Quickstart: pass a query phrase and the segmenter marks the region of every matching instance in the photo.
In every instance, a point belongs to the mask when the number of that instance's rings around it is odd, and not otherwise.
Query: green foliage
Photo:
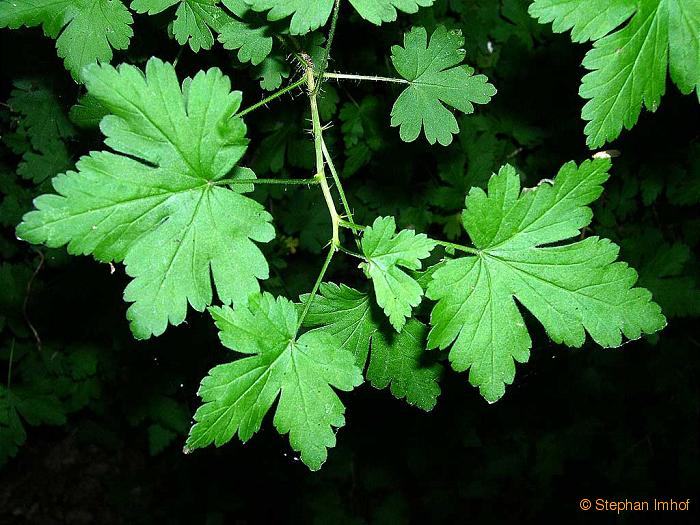
[[[427,259],[436,243],[423,234],[417,234],[409,230],[401,230],[397,235],[395,219],[391,217],[381,217],[376,219],[372,225],[365,230],[362,240],[362,250],[367,262],[361,264],[373,283],[377,304],[383,308],[391,323],[399,333],[403,327],[407,317],[411,317],[411,310],[420,303],[423,291],[419,284],[402,269],[417,270],[421,268],[421,259]]]
[[[55,247],[67,244],[70,254],[93,254],[100,262],[124,261],[129,275],[134,278],[125,291],[125,299],[133,303],[128,314],[135,337],[143,338],[163,333],[168,323],[177,325],[185,320],[188,303],[199,312],[212,303],[212,276],[221,302],[244,298],[258,289],[257,279],[267,278],[268,268],[264,257],[252,241],[268,242],[274,235],[269,216],[258,203],[240,194],[251,189],[250,185],[235,183],[255,177],[249,169],[237,168],[230,179],[224,179],[248,147],[243,121],[230,117],[240,105],[241,92],[230,92],[230,82],[215,68],[180,86],[171,65],[153,59],[147,64],[145,77],[133,66],[94,66],[84,71],[88,91],[111,112],[100,124],[108,145],[124,155],[98,151],[77,161],[77,172],[69,172],[53,180],[58,195],[43,195],[35,201],[37,211],[28,214],[16,232],[22,239]]]
[[[0,348],[0,355],[9,358],[11,365],[9,380],[6,386],[0,385],[0,466],[16,454],[18,449],[25,441],[27,436],[26,425],[34,426],[43,425],[65,425],[68,415],[83,408],[91,401],[99,396],[99,389],[96,376],[97,372],[97,355],[94,347],[76,346],[69,349],[44,349],[40,352],[52,351],[50,360],[29,345],[12,343],[10,348]],[[31,381],[18,381],[23,378]]]
[[[230,349],[251,356],[213,368],[202,382],[199,393],[204,402],[195,415],[196,420],[187,443],[191,449],[213,443],[218,446],[228,442],[236,433],[244,443],[260,428],[263,418],[279,395],[279,400],[273,424],[281,434],[289,433],[291,448],[301,453],[301,459],[313,470],[318,470],[327,458],[327,448],[336,445],[334,429],[345,425],[344,407],[331,387],[348,392],[362,382],[361,372],[354,364],[353,356],[349,351],[336,347],[333,339],[321,331],[312,331],[297,337],[298,316],[292,302],[266,294],[251,296],[247,306],[236,310],[227,307],[211,309],[223,344]]]
[[[417,320],[410,320],[400,334],[394,334],[382,324],[380,316],[368,295],[346,286],[329,283],[323,283],[309,310],[304,324],[333,337],[341,349],[350,351],[355,357],[355,364],[363,370],[367,365],[366,378],[374,386],[381,389],[390,385],[392,394],[400,399],[405,397],[408,403],[429,411],[435,406],[440,389],[437,381],[441,374],[441,366],[434,362],[427,362],[424,350],[426,344],[427,328]],[[302,296],[302,302],[306,302],[309,296]]]
[[[272,21],[280,20],[291,16],[289,31],[294,35],[302,35],[319,28],[326,24],[332,12],[334,0],[242,0],[258,11],[268,11],[267,18]],[[349,2],[363,18],[374,24],[379,25],[385,22],[391,22],[396,20],[398,11],[409,13],[416,13],[420,7],[430,7],[436,0],[349,0]]]
[[[151,15],[157,14],[178,4],[172,28],[173,33],[177,42],[183,45],[188,43],[191,49],[196,52],[202,49],[206,50],[211,48],[214,42],[212,30],[219,31],[226,24],[229,19],[228,15],[217,6],[220,0],[133,0],[130,7],[138,13],[147,13]]]
[[[256,26],[242,19],[250,12],[242,0],[227,0],[223,3],[237,15],[238,19],[233,18],[223,25],[219,39],[226,49],[238,49],[237,57],[240,62],[250,62],[254,65],[258,65],[266,59],[272,50],[273,40],[266,26]]]
[[[31,27],[41,25],[46,36],[57,39],[56,44],[58,56],[64,59],[65,65],[75,79],[80,80],[83,66],[97,61],[110,62],[114,50],[126,49],[134,32],[131,27],[134,18],[121,0],[13,0],[0,3],[0,27],[18,28],[22,26]]]
[[[572,31],[572,39],[577,42],[594,40],[594,46],[585,56],[582,66],[592,71],[583,77],[579,95],[589,100],[583,107],[582,118],[588,122],[585,128],[589,148],[598,147],[618,137],[623,127],[630,129],[637,123],[642,106],[655,113],[665,91],[667,70],[682,93],[689,94],[695,89],[700,99],[700,0],[621,0],[592,2],[581,0],[534,0],[529,12],[543,23],[553,22],[553,30],[557,32]],[[628,19],[628,23],[618,31],[612,32]]]
[[[474,111],[474,103],[487,104],[496,91],[483,75],[473,75],[473,70],[460,66],[465,54],[463,49],[464,39],[460,31],[449,31],[440,25],[432,35],[428,43],[427,31],[419,26],[404,35],[404,47],[392,46],[392,61],[397,71],[410,84],[396,100],[391,113],[391,126],[400,126],[400,137],[407,142],[413,142],[423,129],[426,138],[431,145],[438,141],[442,146],[450,145],[453,135],[459,133],[459,127],[454,116],[443,104],[451,106],[467,114]]]
[[[516,362],[527,362],[532,343],[523,319],[513,299],[515,298],[539,320],[553,341],[576,347],[584,344],[586,331],[602,347],[616,347],[622,343],[622,336],[635,339],[663,328],[667,322],[647,290],[633,287],[638,275],[624,263],[615,262],[619,249],[608,240],[592,237],[574,243],[542,247],[574,237],[591,222],[592,214],[587,205],[600,196],[603,182],[608,178],[609,160],[586,161],[579,167],[570,163],[561,168],[553,183],[545,183],[521,193],[518,176],[512,167],[506,166],[489,181],[488,194],[479,189],[472,190],[466,198],[463,225],[478,250],[472,255],[451,260],[433,274],[427,292],[428,298],[438,301],[431,315],[432,329],[427,343],[430,348],[447,348],[451,343],[450,360],[456,371],[470,370],[470,380],[490,403],[498,400],[505,393],[505,385],[513,382]]]
[[[185,451],[252,438],[276,403],[271,423],[312,471],[324,465],[354,394],[338,397],[365,382],[427,412],[436,406],[445,363],[468,377],[490,404],[504,395],[520,363],[555,344],[582,348],[587,338],[607,349],[641,337],[658,344],[667,321],[700,315],[695,250],[700,243],[692,207],[700,201],[698,138],[657,154],[654,145],[626,150],[611,172],[610,153],[563,165],[553,180],[538,178],[566,162],[581,144],[560,144],[571,132],[567,106],[549,110],[549,98],[565,97],[572,51],[529,16],[527,1],[348,0],[132,0],[28,1],[0,3],[0,27],[40,26],[55,43],[69,73],[18,75],[6,105],[0,107],[0,252],[7,261],[0,265],[0,360],[8,366],[7,380],[0,387],[0,463],[15,455],[32,425],[68,425],[76,413],[122,416],[142,433],[142,444],[153,456],[179,444],[192,411],[178,393],[189,396],[206,369]],[[665,90],[666,68],[683,94],[699,88],[700,3],[675,0],[534,0],[529,13],[558,32],[571,30],[573,41],[594,40],[581,90],[589,147],[601,146],[635,124],[643,106],[655,111]],[[65,339],[63,323],[54,322],[54,300],[91,293],[90,314],[74,314],[97,345]],[[122,339],[121,314],[108,326],[102,304],[121,280],[122,266],[128,278],[124,294],[131,331],[143,347]],[[112,277],[82,281],[83,262],[69,263],[58,249],[65,246],[70,255],[92,255]],[[208,316],[188,314],[188,307],[212,315],[223,346],[244,356],[222,359],[205,341]],[[187,381],[170,377],[148,353],[162,345],[187,372]],[[558,461],[547,453],[547,435],[536,452],[544,470]],[[137,43],[130,48],[133,21],[129,9],[137,14]],[[379,512],[399,513],[400,502],[391,500]],[[64,283],[61,272],[76,272],[81,278]],[[114,49],[123,65],[109,66]],[[546,370],[538,360],[530,369]]]

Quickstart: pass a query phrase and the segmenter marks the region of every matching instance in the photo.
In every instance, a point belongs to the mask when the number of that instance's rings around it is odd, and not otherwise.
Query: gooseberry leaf
[[[579,93],[587,101],[582,110],[582,118],[588,122],[584,129],[589,147],[596,148],[618,137],[623,128],[630,129],[636,124],[643,106],[650,111],[655,112],[665,91],[667,70],[682,93],[689,94],[696,89],[700,100],[700,0],[594,0],[536,0],[530,7],[530,14],[543,23],[552,22],[554,32],[572,31],[572,39],[579,42],[594,40],[593,48],[584,57],[583,66],[591,71],[583,77]],[[625,26],[612,32],[628,20]]]
[[[76,170],[59,175],[52,181],[57,194],[42,195],[35,200],[36,210],[26,214],[16,234],[27,241],[57,247],[67,244],[70,254],[91,254],[99,261],[124,261],[127,274],[133,278],[125,290],[124,299],[132,304],[127,313],[135,337],[144,338],[163,333],[168,324],[178,325],[185,320],[188,303],[200,312],[212,302],[212,278],[222,303],[241,302],[259,289],[258,280],[268,278],[268,267],[264,257],[253,241],[266,242],[275,237],[270,215],[257,202],[241,194],[253,187],[239,182],[256,177],[251,170],[235,166],[247,148],[246,127],[242,120],[233,116],[241,103],[241,92],[230,92],[230,80],[214,67],[179,85],[173,66],[151,58],[144,73],[132,66],[90,66],[84,71],[88,92],[111,113],[100,121],[106,144],[116,152],[93,152],[77,161]]]
[[[474,104],[487,104],[496,91],[484,75],[474,75],[471,69],[461,65],[465,52],[462,48],[464,39],[460,31],[449,31],[443,26],[438,26],[428,41],[426,28],[416,27],[404,35],[404,46],[392,46],[392,61],[397,71],[409,84],[398,97],[391,111],[391,126],[398,126],[401,139],[408,143],[417,139],[422,129],[426,138],[431,145],[437,142],[445,146],[450,144],[454,135],[460,131],[456,118],[446,105],[468,114],[474,112]]]
[[[273,40],[268,27],[264,25],[257,25],[248,20],[249,8],[243,0],[224,0],[224,5],[237,17],[228,19],[221,29],[218,39],[226,49],[238,50],[237,56],[240,62],[249,62],[254,65],[258,65],[266,59],[272,50]]]
[[[23,117],[20,125],[26,129],[27,136],[30,140],[32,147],[40,152],[49,152],[56,148],[56,144],[75,135],[75,130],[66,116],[53,91],[41,84],[30,81],[22,80],[14,82],[14,88],[8,101],[8,106],[14,111],[20,113]]]
[[[172,28],[176,40],[180,45],[188,44],[193,51],[197,52],[201,49],[207,50],[211,48],[214,42],[214,36],[212,31],[217,32],[233,19],[218,6],[219,0],[133,0],[130,7],[138,13],[153,15],[160,13],[178,4]]]
[[[349,351],[354,355],[356,365],[361,369],[366,369],[366,378],[375,388],[382,389],[389,387],[393,396],[429,412],[435,405],[440,392],[438,380],[442,372],[442,365],[430,360],[425,351],[427,342],[427,328],[417,320],[409,320],[400,335],[384,328],[381,316],[369,295],[342,284],[322,283],[304,321],[304,325],[327,334],[334,338],[339,348]],[[300,298],[303,305],[308,299],[308,294]]]
[[[624,338],[636,339],[664,328],[666,320],[646,289],[634,287],[638,274],[624,262],[615,262],[620,248],[608,240],[593,236],[566,244],[556,244],[576,236],[592,221],[592,211],[586,206],[599,197],[610,166],[608,159],[583,162],[578,168],[573,162],[563,165],[552,184],[544,183],[533,189],[520,190],[520,180],[514,168],[506,166],[490,179],[487,192],[473,187],[466,199],[462,223],[476,248],[474,254],[449,260],[433,273],[426,295],[437,303],[432,311],[428,347],[444,349],[451,345],[449,357],[455,371],[470,370],[469,380],[490,403],[497,400],[505,393],[505,385],[513,382],[516,362],[528,361],[531,340],[515,299],[539,320],[552,341],[574,347],[583,346],[587,331],[594,341],[604,347],[620,347]]]
[[[420,304],[423,293],[421,286],[401,268],[409,270],[417,270],[421,268],[421,259],[427,258],[436,244],[424,234],[417,234],[411,230],[401,230],[397,235],[395,219],[391,217],[378,217],[364,232],[361,242],[362,249],[366,262],[362,263],[363,268],[373,283],[377,303],[385,312],[396,331],[400,332],[406,322],[406,318],[411,316],[412,308]]]
[[[80,75],[84,66],[96,62],[109,62],[112,58],[114,49],[121,50],[127,48],[133,33],[131,26],[133,19],[131,13],[120,0],[13,0],[0,3],[0,28],[5,27],[15,29],[21,26],[32,27],[41,25],[46,36],[57,38],[56,45],[58,56],[64,59],[65,66],[76,80],[80,80]]]
[[[386,22],[394,22],[397,18],[397,11],[412,14],[416,13],[420,7],[431,7],[436,0],[350,0],[350,2],[360,15],[366,20],[376,25],[380,25]]]
[[[428,363],[424,362],[428,330],[427,326],[415,319],[410,319],[400,334],[377,331],[372,338],[371,349],[371,357],[365,378],[378,389],[389,387],[392,394],[398,399],[405,398],[408,403],[429,411],[436,405],[440,390],[438,381],[443,368],[437,363]]]
[[[343,426],[345,408],[332,388],[347,392],[362,383],[361,370],[355,365],[353,355],[348,351],[338,347],[334,338],[320,331],[313,331],[297,336],[298,315],[293,303],[282,297],[275,299],[270,293],[253,294],[247,304],[233,309],[229,307],[211,307],[210,311],[220,331],[220,338],[225,347],[249,356],[214,368],[203,380],[198,392],[204,404],[197,410],[186,446],[191,449],[214,443],[219,446],[231,440],[237,434],[244,443],[259,430],[265,415],[279,396],[273,423],[281,434],[288,434],[292,448],[301,454],[301,459],[311,470],[318,470],[326,460],[328,448],[336,445],[335,429]]]
[[[243,0],[257,11],[268,11],[268,19],[272,21],[280,20],[291,16],[290,27],[290,33],[294,35],[302,35],[319,28],[326,24],[333,9],[334,0]],[[383,22],[391,22],[396,20],[398,11],[409,13],[416,13],[420,7],[427,7],[432,5],[436,0],[349,0],[349,2],[363,18],[378,26]]]

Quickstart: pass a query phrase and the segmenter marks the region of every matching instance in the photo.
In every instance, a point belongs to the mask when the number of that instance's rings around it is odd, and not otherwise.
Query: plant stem
[[[331,219],[332,227],[331,250],[336,250],[339,243],[339,218],[327,180],[325,173],[325,166],[322,148],[322,131],[315,90],[315,79],[312,67],[307,67],[306,72],[306,77],[311,109],[312,125],[316,158],[316,162],[317,172],[315,176],[321,187]]]
[[[263,99],[259,102],[247,108],[240,111],[233,116],[237,117],[242,117],[247,114],[281,96],[290,91],[297,88],[306,83],[306,78],[302,78],[284,88]]]
[[[246,184],[268,184],[270,185],[274,184],[279,185],[304,185],[319,184],[319,180],[315,178],[301,179],[290,179],[268,178],[264,178],[260,179],[224,179],[215,181],[215,185]]]
[[[480,255],[481,252],[476,248],[431,238],[428,238],[437,244],[445,247],[454,249],[475,255]],[[364,231],[367,227],[365,226],[351,223],[351,222],[340,219],[339,221],[339,225],[346,228],[356,231]]]
[[[322,76],[329,79],[362,81],[365,80],[370,81],[408,84],[412,83],[407,80],[400,78],[386,77],[378,76],[358,75],[341,73],[327,72]]]
[[[362,231],[366,229],[366,226],[359,225],[342,219],[339,220],[339,225],[346,228],[356,231]]]
[[[340,197],[344,210],[349,223],[354,225],[355,224],[352,212],[347,199],[340,179],[324,140],[322,137],[321,143],[323,154],[332,176]],[[359,249],[359,238],[355,235],[356,242]]]
[[[340,4],[340,0],[335,0],[332,16],[331,25],[327,42],[323,58],[318,71],[318,83],[315,89],[315,94],[317,95],[322,84],[323,83],[325,71],[327,67],[331,49],[335,34],[339,11]]]
[[[478,249],[458,244],[440,240],[434,239],[430,239],[434,242],[439,245],[468,253],[475,255],[479,255],[482,253]]]
[[[342,245],[338,247],[340,251],[348,255],[364,260],[366,260],[366,258],[362,255],[345,248]]]
[[[331,245],[323,265],[315,283],[309,296],[304,305],[304,308],[299,320],[297,327],[297,331],[300,329],[313,301],[333,257],[337,250],[337,246]]]

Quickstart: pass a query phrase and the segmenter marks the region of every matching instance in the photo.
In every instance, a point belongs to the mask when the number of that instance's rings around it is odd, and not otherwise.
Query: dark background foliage
[[[692,500],[698,506],[698,383],[700,338],[695,335],[700,302],[696,286],[700,176],[699,107],[694,96],[682,97],[670,81],[659,111],[643,114],[638,125],[610,146],[620,151],[590,229],[621,244],[623,258],[639,270],[641,283],[650,288],[670,319],[662,333],[606,351],[589,344],[574,350],[552,344],[534,318],[527,320],[535,343],[529,364],[519,366],[515,383],[500,402],[488,406],[463,374],[445,373],[438,406],[427,414],[367,385],[344,397],[348,422],[322,471],[311,474],[268,423],[251,441],[183,454],[184,437],[197,404],[196,385],[210,367],[227,359],[208,317],[190,312],[187,323],[147,342],[132,340],[124,314],[124,272],[84,258],[69,258],[64,251],[32,247],[15,240],[13,227],[47,183],[34,184],[15,173],[23,151],[12,144],[24,116],[10,104],[0,107],[1,161],[0,369],[3,386],[12,359],[11,390],[32,408],[36,421],[25,420],[26,442],[0,470],[0,523],[382,523],[533,522],[553,516],[561,523],[588,523],[592,520],[676,522],[691,515],[590,515],[577,509],[580,498]],[[439,1],[435,8],[377,28],[346,12],[339,23],[330,69],[355,73],[392,74],[388,52],[410,25],[447,25],[464,31],[468,63],[487,74],[499,91],[492,103],[460,119],[461,135],[448,147],[402,143],[387,117],[395,96],[392,87],[350,82],[325,87],[323,108],[335,125],[327,133],[346,180],[345,187],[360,222],[367,223],[380,214],[395,214],[399,223],[449,240],[460,234],[458,218],[466,188],[483,184],[504,161],[517,166],[527,187],[554,175],[563,162],[588,158],[577,90],[583,71],[579,65],[587,47],[570,43],[569,35],[556,35],[527,16],[527,1]],[[274,214],[279,237],[265,249],[274,269],[265,289],[293,297],[310,289],[320,265],[319,253],[329,232],[325,207],[317,190],[264,188],[256,194]],[[308,177],[313,163],[304,97],[298,92],[246,117],[252,144],[245,161],[262,176]],[[51,41],[36,30],[0,31],[0,100],[7,100],[18,79],[51,90],[66,113],[83,91],[64,70]],[[113,60],[142,64],[150,55],[177,62],[181,78],[211,66],[221,67],[250,105],[262,96],[257,80],[223,49],[195,54],[165,37],[164,19],[137,16],[132,46]],[[97,129],[83,129],[65,140],[71,163],[101,143]],[[361,272],[339,257],[327,279],[363,286]],[[349,140],[341,125],[353,111],[362,111],[362,130]]]

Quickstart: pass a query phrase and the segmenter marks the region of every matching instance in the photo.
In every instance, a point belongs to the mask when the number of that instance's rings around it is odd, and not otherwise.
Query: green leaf
[[[470,370],[470,380],[488,401],[494,402],[504,394],[506,384],[511,384],[515,374],[515,363],[528,361],[531,339],[514,298],[540,321],[553,341],[575,347],[583,346],[586,332],[602,347],[617,347],[623,343],[622,336],[632,339],[660,330],[667,322],[647,290],[633,287],[638,275],[623,262],[615,262],[620,248],[608,240],[592,237],[567,244],[551,245],[578,235],[591,221],[592,211],[586,206],[599,197],[610,166],[609,160],[585,161],[578,169],[573,162],[563,166],[552,184],[542,184],[533,189],[521,190],[518,176],[512,167],[506,166],[488,182],[488,193],[474,187],[467,197],[463,223],[478,251],[478,255],[461,257],[448,261],[434,273],[426,294],[431,299],[438,301],[432,312],[428,348],[447,348],[451,343],[450,360],[455,371]]]
[[[204,404],[197,410],[187,445],[191,449],[214,443],[218,446],[229,441],[236,433],[244,443],[260,428],[263,418],[279,395],[279,401],[274,418],[274,425],[281,434],[288,434],[293,450],[300,452],[302,461],[313,470],[318,470],[327,458],[327,449],[336,445],[334,428],[343,427],[345,409],[332,388],[349,391],[362,382],[361,371],[356,367],[351,353],[336,346],[333,337],[315,330],[297,337],[298,315],[293,303],[284,298],[275,298],[268,293],[252,295],[247,305],[234,310],[228,307],[210,309],[219,329],[222,343],[229,348],[250,356],[212,369],[202,382],[199,392]]]
[[[67,150],[65,144],[61,142],[56,142],[44,153],[26,152],[23,156],[22,162],[18,165],[17,172],[23,178],[32,180],[36,185],[60,172],[68,168],[72,163]]]
[[[290,31],[291,35],[302,35],[319,28],[327,23],[333,8],[334,0],[243,0],[256,11],[268,11],[268,20],[275,21],[291,16]],[[436,0],[349,0],[351,4],[363,18],[378,26],[383,22],[391,22],[397,19],[397,10],[407,13],[416,13],[419,7],[427,7],[432,5]]]
[[[241,20],[232,19],[222,27],[221,32],[218,39],[223,45],[225,49],[234,50],[238,50],[237,56],[239,61],[244,62],[249,62],[255,65],[259,64],[271,53],[273,41],[266,27],[255,27]]]
[[[379,327],[380,322],[373,311],[370,297],[365,293],[360,292],[343,284],[337,285],[333,283],[322,283],[304,321],[304,326],[317,327],[335,338],[340,349],[346,350],[352,353],[359,368],[364,369],[368,357],[371,336]],[[306,303],[309,296],[304,294],[300,299],[302,304]]]
[[[685,244],[678,242],[671,245],[665,241],[659,230],[646,230],[640,236],[627,238],[621,243],[625,256],[638,265],[639,273],[639,283],[651,291],[667,317],[687,317],[700,315],[700,293],[694,275],[694,265],[690,248]]]
[[[426,362],[427,328],[416,320],[410,319],[400,334],[388,333],[382,329],[382,320],[368,295],[342,284],[322,283],[304,321],[304,326],[315,327],[313,331],[320,331],[333,337],[340,349],[350,351],[355,357],[355,364],[363,370],[370,358],[366,376],[375,388],[383,389],[391,385],[391,393],[398,399],[406,398],[407,402],[427,411],[435,406],[440,390],[438,383],[442,368],[439,364]],[[308,299],[308,294],[300,298],[303,305]]]
[[[55,96],[53,91],[40,84],[35,84],[30,81],[15,81],[8,104],[13,111],[20,113],[23,117],[21,124],[26,130],[29,139],[33,148],[40,152],[47,152],[55,148],[57,142],[75,136],[75,131]]]
[[[420,7],[430,7],[436,0],[350,0],[350,2],[360,15],[366,20],[376,25],[380,25],[384,22],[394,22],[397,18],[397,10],[407,13],[413,14],[417,12]]]
[[[252,241],[266,242],[275,237],[269,215],[258,203],[240,194],[252,189],[251,185],[235,184],[227,188],[226,179],[254,179],[253,171],[235,166],[247,148],[246,127],[240,118],[232,117],[240,105],[241,92],[230,92],[230,81],[216,68],[200,73],[180,88],[173,66],[151,58],[144,73],[132,66],[91,66],[84,72],[88,90],[111,113],[100,122],[106,144],[117,152],[93,152],[77,161],[77,171],[59,175],[52,181],[58,195],[42,195],[35,200],[36,210],[27,214],[17,230],[19,238],[56,248],[67,243],[69,254],[93,254],[98,261],[125,261],[127,274],[134,278],[125,289],[124,299],[133,303],[127,313],[136,338],[162,334],[168,323],[176,325],[184,321],[188,303],[199,312],[212,303],[212,277],[222,303],[241,302],[258,289],[258,279],[268,278],[268,266],[261,252]]]
[[[665,89],[667,67],[673,80],[685,95],[700,87],[700,0],[614,0],[609,2],[582,0],[537,0],[530,6],[530,13],[542,23],[553,22],[553,30],[560,33],[572,28],[572,39],[576,41],[595,40],[594,45],[583,60],[584,67],[592,71],[583,77],[579,93],[585,99],[589,99],[582,109],[582,118],[588,122],[585,128],[589,148],[598,147],[618,137],[623,127],[630,130],[637,122],[642,106],[653,112],[657,109]],[[616,32],[612,32],[628,19],[628,23]]]
[[[439,26],[428,41],[426,29],[418,26],[404,35],[404,46],[392,46],[392,61],[399,74],[411,84],[400,94],[391,111],[391,125],[400,127],[400,138],[408,143],[417,139],[422,129],[426,138],[431,145],[437,141],[442,145],[450,145],[453,135],[459,133],[459,127],[454,115],[445,104],[465,113],[473,113],[474,103],[487,104],[496,91],[484,75],[474,75],[472,70],[460,65],[466,53],[461,49],[465,41],[460,31],[449,31],[443,26]]]
[[[178,43],[183,45],[188,43],[191,49],[197,53],[200,49],[209,50],[215,41],[211,30],[219,31],[233,19],[218,6],[219,0],[133,0],[130,7],[138,13],[158,14],[175,5],[179,4],[175,14],[175,19],[173,23],[173,33]]]
[[[398,399],[405,398],[408,403],[429,412],[435,405],[441,390],[438,383],[442,368],[438,363],[424,364],[428,330],[424,324],[414,319],[410,319],[400,334],[387,334],[378,330],[372,338],[372,348],[371,357],[366,377],[376,388],[382,389],[390,386],[391,393]]]
[[[22,26],[31,27],[42,25],[44,34],[52,38],[57,38],[56,45],[58,56],[64,59],[65,65],[75,79],[79,80],[84,66],[96,62],[109,62],[113,55],[112,49],[126,49],[133,34],[131,26],[133,20],[130,12],[120,0],[13,0],[0,3],[0,27],[18,28]]]
[[[290,73],[288,65],[283,58],[276,56],[268,56],[253,71],[254,78],[260,79],[260,88],[269,91],[277,90],[281,86],[283,79],[288,78]]]
[[[102,118],[108,114],[107,109],[94,97],[88,94],[81,97],[75,105],[70,108],[69,117],[72,122],[79,127],[84,128],[97,128]]]
[[[689,94],[695,89],[700,102],[700,0],[667,0],[669,12],[669,64],[670,76],[683,94]]]
[[[2,385],[0,385],[0,465],[5,464],[8,459],[15,456],[19,448],[26,441],[26,432],[17,412],[15,405],[16,399],[14,395]]]
[[[529,14],[543,24],[552,23],[552,29],[556,34],[571,30],[571,37],[574,42],[581,42],[600,39],[619,26],[633,14],[638,0],[534,0],[529,9]]]
[[[411,230],[401,230],[397,235],[394,217],[379,217],[364,232],[361,242],[362,250],[367,262],[361,264],[373,283],[377,302],[384,310],[394,328],[400,332],[404,325],[407,317],[411,316],[412,308],[419,305],[424,291],[417,282],[401,269],[416,270],[421,268],[421,259],[427,258],[436,244],[424,234],[417,234]]]
[[[243,0],[253,9],[257,11],[268,11],[267,16],[268,20],[273,21],[277,21],[285,18],[291,15],[290,28],[291,35],[302,35],[319,28],[327,22],[333,7],[333,0]]]

